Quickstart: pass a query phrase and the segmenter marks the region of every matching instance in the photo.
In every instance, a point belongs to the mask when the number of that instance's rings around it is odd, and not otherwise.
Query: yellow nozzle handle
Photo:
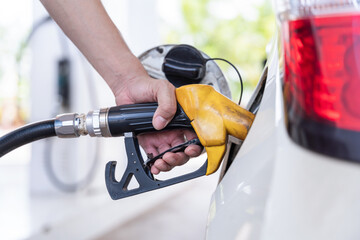
[[[250,112],[242,108],[226,97],[219,93],[212,86],[197,84],[192,85],[187,85],[176,89],[176,94],[177,100],[191,121],[191,124],[195,131],[202,145],[204,146],[208,156],[208,163],[206,175],[209,175],[215,172],[218,168],[225,153],[227,140],[227,135],[231,135],[239,139],[244,140],[253,121],[255,116]]]

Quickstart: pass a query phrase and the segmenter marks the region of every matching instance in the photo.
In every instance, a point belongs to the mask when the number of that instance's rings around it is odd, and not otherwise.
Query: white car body
[[[247,137],[231,165],[219,183],[212,199],[208,218],[207,239],[259,239],[263,240],[274,239],[360,239],[360,165],[313,152],[306,149],[293,142],[287,133],[285,119],[283,94],[279,67],[278,38],[274,37],[272,48],[268,57],[268,71],[264,93],[255,119]]]

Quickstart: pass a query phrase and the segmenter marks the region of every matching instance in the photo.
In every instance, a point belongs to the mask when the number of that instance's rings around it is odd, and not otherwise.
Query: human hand
[[[140,71],[131,78],[127,79],[126,81],[122,80],[116,91],[113,90],[116,97],[116,104],[119,105],[148,102],[158,102],[159,106],[154,115],[153,122],[154,127],[158,130],[162,129],[170,122],[174,115],[177,107],[175,93],[175,87],[166,80],[159,80],[149,77],[145,71]],[[138,136],[139,143],[144,149],[147,154],[155,156],[165,151],[170,148],[197,137],[193,131],[180,129],[178,130],[170,130],[144,134]],[[200,155],[202,148],[197,145],[191,145],[186,148],[184,152],[179,152],[175,153],[169,152],[165,154],[162,158],[155,161],[151,168],[151,172],[154,174],[158,174],[162,171],[170,171],[173,167],[185,164],[190,158]]]
[[[177,130],[169,130],[160,132],[144,134],[139,136],[139,144],[143,147],[147,154],[154,157],[159,154],[186,141],[192,140],[197,137],[195,133],[190,130],[186,130],[181,129]],[[186,163],[191,157],[195,157],[200,155],[202,148],[197,145],[191,145],[186,148],[184,152],[177,152],[175,153],[171,152],[165,153],[161,159],[156,160],[154,164],[151,167],[151,172],[156,175],[162,171],[170,171],[173,167],[182,165]]]

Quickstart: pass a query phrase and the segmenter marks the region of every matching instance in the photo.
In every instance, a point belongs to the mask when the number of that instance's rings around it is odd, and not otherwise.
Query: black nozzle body
[[[139,104],[135,104],[118,106],[110,108],[108,114],[108,124],[110,132],[112,136],[122,136],[126,132],[133,132],[136,134],[144,133],[145,132],[156,131],[152,124],[152,120],[155,112],[158,106],[158,103],[143,103]],[[183,128],[192,128],[190,119],[186,115],[180,105],[178,105],[176,114],[170,123],[166,126],[164,130],[168,129]]]

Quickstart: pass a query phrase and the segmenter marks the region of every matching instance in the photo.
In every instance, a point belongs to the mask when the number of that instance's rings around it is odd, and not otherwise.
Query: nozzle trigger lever
[[[117,181],[115,177],[116,161],[111,161],[106,164],[105,173],[105,180],[107,189],[112,199],[115,200],[131,196],[153,190],[168,186],[205,175],[207,168],[207,161],[196,171],[180,176],[165,180],[159,180],[154,178],[142,157],[136,136],[132,133],[125,133],[125,146],[128,160],[128,164],[124,173],[120,181]],[[128,189],[130,181],[134,176],[139,185],[137,188],[132,189]]]

